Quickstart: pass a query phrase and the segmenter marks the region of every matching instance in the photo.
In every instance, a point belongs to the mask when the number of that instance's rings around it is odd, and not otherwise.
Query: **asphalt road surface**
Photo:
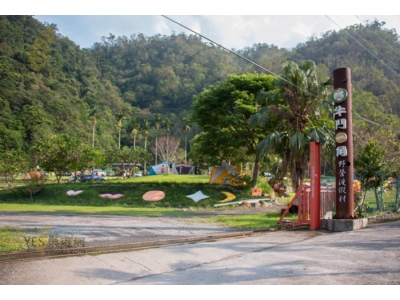
[[[311,231],[307,230],[291,231],[280,231],[249,237],[229,239],[212,242],[187,244],[135,251],[9,263],[0,263],[0,285],[111,285],[115,284],[130,285],[308,285],[400,285],[400,220],[386,223],[372,224],[360,230],[345,232]],[[228,232],[233,230],[211,224],[189,222],[174,218],[155,218],[92,216],[61,216],[47,215],[45,220],[43,215],[0,213],[1,224],[35,226],[50,224],[52,229],[62,229],[66,233],[80,234],[93,243],[103,241],[115,243],[128,239],[146,239],[146,234],[153,238],[198,236]]]

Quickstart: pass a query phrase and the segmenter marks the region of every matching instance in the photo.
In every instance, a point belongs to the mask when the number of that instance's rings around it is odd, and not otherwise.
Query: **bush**
[[[273,192],[273,190],[269,183],[264,177],[260,176],[258,178],[257,184],[256,186],[261,189],[263,194],[272,194]]]

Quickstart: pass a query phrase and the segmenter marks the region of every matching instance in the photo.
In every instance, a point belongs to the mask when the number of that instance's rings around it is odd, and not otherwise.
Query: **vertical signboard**
[[[334,87],[334,91],[332,94],[332,99],[334,103],[335,141],[335,150],[336,190],[336,210],[335,219],[354,219],[353,175],[354,171],[353,158],[353,145],[352,122],[352,104],[351,81],[351,72],[349,68],[341,68],[333,71]]]

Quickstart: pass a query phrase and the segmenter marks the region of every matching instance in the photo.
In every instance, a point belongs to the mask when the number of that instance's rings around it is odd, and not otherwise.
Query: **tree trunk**
[[[167,156],[167,174],[169,174],[169,154],[168,150],[169,152],[168,148],[169,140],[169,136],[167,133],[167,150],[166,148]]]
[[[378,194],[377,188],[374,188],[374,192],[376,200],[377,210],[381,211],[382,209],[381,200]]]
[[[253,170],[252,177],[253,185],[255,186],[257,185],[259,173],[260,157],[259,151],[256,152],[256,153]]]
[[[185,135],[185,165],[187,161],[187,135]]]
[[[158,147],[157,134],[156,136],[156,144],[155,159],[155,165],[157,165],[157,161]]]
[[[146,170],[146,161],[144,161],[144,166],[143,175],[147,175]],[[147,147],[147,137],[145,137],[145,150],[148,150],[146,149]]]
[[[94,144],[95,134],[95,125],[93,126],[92,135],[92,148],[94,148]]]
[[[395,207],[395,211],[398,211],[399,209],[399,195],[400,183],[399,185],[400,181],[399,182],[400,178],[396,178],[396,186],[395,184],[396,190],[396,194]]]
[[[121,130],[119,130],[119,150],[120,148],[120,142]]]

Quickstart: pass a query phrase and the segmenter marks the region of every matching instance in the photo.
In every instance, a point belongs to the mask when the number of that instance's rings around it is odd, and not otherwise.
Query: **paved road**
[[[331,233],[326,231],[310,231],[306,230],[270,233],[252,237],[232,239],[209,243],[199,243],[153,249],[89,256],[63,258],[5,264],[0,264],[0,284],[40,284],[81,284],[165,285],[172,284],[215,285],[240,284],[244,285],[277,284],[319,284],[330,285],[387,284],[400,285],[400,221],[387,223],[375,224],[356,231]],[[144,228],[147,222],[156,222],[157,219],[139,218]],[[227,229],[207,227],[204,232],[222,231]],[[204,224],[192,223],[199,233]],[[169,222],[179,222],[185,225],[189,224],[171,218]]]
[[[51,235],[66,236],[72,236],[85,239],[85,246],[94,246],[113,245],[170,239],[201,236],[205,236],[213,234],[224,233],[238,231],[226,227],[222,227],[211,223],[204,223],[192,222],[188,219],[183,218],[165,217],[143,217],[121,216],[91,215],[61,214],[35,213],[22,213],[0,212],[0,226],[20,226],[24,228],[37,229],[48,229]]]

